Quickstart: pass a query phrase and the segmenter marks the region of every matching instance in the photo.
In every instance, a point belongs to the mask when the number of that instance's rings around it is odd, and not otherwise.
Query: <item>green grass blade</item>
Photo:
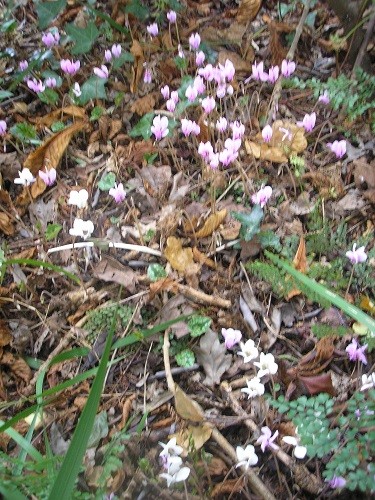
[[[36,450],[32,444],[28,442],[25,438],[14,429],[13,428],[9,428],[4,431],[22,448],[22,449],[26,451],[26,453],[36,461],[38,462],[42,460],[43,460],[43,456]],[[0,420],[0,425],[2,425],[5,423]]]
[[[32,259],[7,259],[2,263],[4,266],[16,264],[22,265],[28,265],[34,267],[40,267],[51,270],[55,271],[55,272],[63,274],[78,284],[80,284],[80,279],[76,276],[60,267],[50,263]]]
[[[14,487],[12,488],[6,487],[0,484],[0,493],[4,499],[13,500],[27,500],[27,497],[25,496]]]
[[[99,404],[104,384],[115,328],[115,322],[110,329],[103,354],[86,404],[83,410],[74,433],[70,446],[51,490],[49,497],[50,500],[70,500],[77,476],[78,476],[93,426],[96,414]]]
[[[280,267],[281,267],[298,281],[302,283],[324,299],[339,308],[356,321],[366,326],[371,333],[375,334],[375,320],[358,308],[347,301],[336,293],[300,272],[275,255],[268,251],[265,251],[265,255],[273,262]]]

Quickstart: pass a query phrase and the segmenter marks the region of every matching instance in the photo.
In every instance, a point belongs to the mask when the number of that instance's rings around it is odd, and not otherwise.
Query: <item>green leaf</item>
[[[43,30],[48,27],[51,22],[64,10],[66,6],[66,0],[56,0],[58,1],[39,2],[36,6],[36,10],[38,17],[38,24],[39,28]]]
[[[95,99],[106,99],[107,97],[105,87],[106,79],[103,79],[96,76],[91,76],[81,87],[81,95],[78,100],[81,105],[87,104],[90,100]]]
[[[38,98],[43,102],[47,104],[52,106],[56,106],[58,104],[59,100],[59,96],[56,91],[55,91],[51,88],[47,88],[43,91],[45,92],[38,93]]]
[[[16,138],[23,143],[27,144],[38,145],[42,143],[38,138],[36,130],[31,124],[24,122],[18,123],[10,128],[10,133]]]
[[[76,55],[88,53],[99,36],[99,32],[94,22],[90,21],[85,28],[81,28],[72,23],[66,25],[65,28],[66,33],[71,37],[75,44],[71,51],[72,55]]]
[[[56,238],[59,233],[62,229],[62,226],[59,224],[55,224],[49,223],[51,224],[48,224],[46,229],[45,234],[46,241],[50,241]]]
[[[265,251],[266,256],[273,262],[280,267],[282,267],[288,273],[323,299],[334,305],[356,321],[366,326],[371,333],[375,334],[375,320],[361,310],[321,284],[301,273],[275,255],[268,251]]]
[[[64,122],[58,121],[56,122],[54,122],[51,126],[51,131],[55,133],[60,131],[64,129],[65,127],[65,126]]]
[[[13,96],[13,93],[9,91],[1,90],[0,91],[0,101],[8,98]]]
[[[154,263],[156,264],[150,264],[147,271],[147,274],[149,278],[152,282],[154,282],[160,279],[167,277],[167,274],[164,268],[160,264]]]
[[[96,121],[102,116],[105,111],[106,110],[102,107],[100,106],[96,106],[92,109],[90,117],[90,121]]]
[[[146,20],[149,15],[149,11],[148,8],[141,4],[139,0],[132,0],[126,5],[125,10],[126,13],[134,15],[138,20],[142,22]]]
[[[268,230],[270,231],[260,231],[258,235],[258,238],[262,248],[271,248],[278,252],[280,252],[282,248],[282,246],[280,242],[280,238],[275,232]]]
[[[211,318],[205,316],[197,315],[193,315],[188,322],[187,326],[191,336],[193,337],[197,337],[207,332],[207,331],[211,324]]]
[[[193,352],[189,349],[185,349],[177,354],[176,353],[175,359],[178,366],[185,367],[185,368],[193,366],[195,362],[195,356]]]
[[[113,189],[116,179],[116,175],[112,172],[107,172],[98,183],[98,188],[102,191],[109,191],[112,187]]]
[[[149,113],[145,114],[135,126],[130,130],[129,135],[129,136],[133,138],[137,137],[142,136],[145,141],[151,137],[151,128],[153,120],[153,119],[155,115],[154,111]]]
[[[260,230],[260,223],[264,217],[264,213],[259,204],[256,204],[253,208],[249,214],[242,213],[236,212],[232,212],[231,215],[235,218],[241,223],[240,236],[244,241],[250,241]]]
[[[134,55],[129,52],[126,51],[121,53],[120,57],[112,59],[112,65],[113,69],[118,69],[124,65],[125,63],[130,62],[130,63],[134,62]]]

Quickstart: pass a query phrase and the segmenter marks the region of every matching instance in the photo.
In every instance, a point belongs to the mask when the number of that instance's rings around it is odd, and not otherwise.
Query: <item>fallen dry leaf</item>
[[[72,117],[76,119],[83,120],[87,119],[87,117],[85,109],[74,105],[70,105],[60,109],[55,110],[41,117],[30,117],[29,121],[41,127],[42,126],[50,127],[55,121],[60,121],[64,122],[67,118]]]
[[[11,352],[7,352],[3,354],[0,360],[0,364],[8,366],[10,371],[12,372],[15,377],[20,379],[26,384],[30,381],[32,376],[31,369],[23,359],[10,353]]]
[[[143,63],[145,62],[143,50],[140,43],[137,40],[133,39],[133,43],[130,51],[134,57],[134,63],[132,69],[132,79],[130,85],[130,90],[133,94],[137,91],[144,69]]]
[[[200,425],[189,425],[182,429],[180,433],[176,435],[177,439],[177,444],[181,446],[187,451],[191,445],[191,440],[193,441],[195,450],[201,449],[206,442],[210,439],[212,432],[212,427],[209,425],[204,423]]]
[[[223,65],[224,65],[227,59],[231,61],[234,66],[236,71],[236,75],[242,73],[248,75],[250,66],[254,59],[254,52],[248,51],[246,55],[246,59],[242,58],[240,55],[235,52],[227,50],[221,50],[218,55],[218,62]]]
[[[242,0],[238,9],[236,19],[238,23],[245,24],[254,20],[261,6],[262,0]]]
[[[12,236],[14,234],[15,230],[13,223],[11,219],[6,213],[0,212],[0,231],[1,231],[8,236]]]
[[[12,336],[7,325],[4,320],[0,320],[0,347],[3,347],[10,344],[12,337]]]
[[[229,369],[232,360],[232,356],[228,354],[224,343],[220,343],[218,336],[213,330],[209,329],[206,334],[201,337],[200,342],[200,347],[195,349],[198,363],[202,365],[206,374],[206,377],[203,382],[205,384],[212,387],[216,384],[220,384],[221,377],[225,371]]]
[[[204,413],[202,409],[198,403],[192,399],[175,383],[175,407],[177,412],[179,416],[185,420],[192,422],[198,423],[202,423],[204,419]]]
[[[293,260],[293,265],[295,269],[305,274],[307,270],[307,266],[306,247],[304,236],[302,235],[300,239],[299,245],[297,249],[296,254]],[[293,297],[302,293],[298,288],[293,288],[287,296],[287,300],[289,300]]]
[[[130,267],[126,267],[116,260],[108,256],[103,258],[95,267],[93,271],[94,276],[104,281],[117,283],[121,285],[126,289],[133,293],[135,292],[137,281],[138,283],[137,275]]]
[[[164,255],[172,266],[172,268],[180,272],[185,272],[186,269],[194,263],[193,256],[193,252],[191,248],[182,248],[182,242],[177,238],[172,236],[167,239],[167,246],[164,251]]]
[[[227,210],[224,209],[220,211],[210,215],[205,222],[203,226],[199,231],[195,232],[195,238],[204,238],[211,235],[223,222],[227,214]]]
[[[152,111],[155,107],[156,101],[155,97],[155,93],[150,93],[134,101],[130,108],[131,112],[139,115],[142,116]]]

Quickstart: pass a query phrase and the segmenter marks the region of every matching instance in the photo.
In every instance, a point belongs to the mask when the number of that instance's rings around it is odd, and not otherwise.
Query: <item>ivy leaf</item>
[[[106,80],[96,76],[92,76],[82,85],[81,90],[81,95],[79,99],[79,104],[83,105],[87,104],[91,99],[106,99],[107,97],[105,87]]]
[[[115,174],[112,172],[108,172],[110,173],[105,174],[102,178],[98,183],[98,188],[102,191],[108,191],[114,186],[116,178]]]
[[[45,233],[45,237],[47,241],[50,241],[56,238],[59,233],[62,229],[62,226],[59,224],[54,224],[50,223],[52,224],[48,224]]]
[[[149,15],[149,11],[148,8],[141,4],[139,0],[132,0],[127,4],[125,8],[125,12],[134,15],[138,20],[142,22],[146,20]]]
[[[59,0],[55,1],[42,2],[36,4],[36,10],[38,17],[38,24],[39,28],[43,30],[43,29],[47,28],[52,21],[65,9],[67,1],[65,0]]]
[[[204,316],[197,315],[193,315],[189,320],[187,325],[188,327],[189,332],[192,337],[197,337],[205,333],[209,328],[211,324],[211,318]]]
[[[56,91],[55,91],[51,88],[46,88],[43,93],[38,93],[38,98],[43,102],[50,105],[57,105],[57,104],[59,100],[59,96]]]
[[[282,250],[282,246],[280,242],[280,237],[272,231],[268,230],[269,231],[262,231],[258,234],[258,238],[262,248],[272,248],[276,251],[279,252]]]
[[[150,264],[149,268],[148,266],[147,274],[149,278],[152,282],[154,282],[160,279],[167,277],[167,274],[164,268],[160,264],[154,263],[156,264]],[[184,365],[179,365],[182,366],[186,366]]]
[[[259,204],[256,204],[253,208],[249,214],[247,214],[236,212],[232,212],[231,215],[241,223],[240,238],[246,241],[250,241],[260,230],[260,222],[263,220],[264,214]]]
[[[67,34],[71,37],[75,44],[71,51],[73,55],[88,53],[91,49],[94,43],[99,36],[99,32],[94,22],[90,21],[84,29],[77,27],[73,22],[65,26],[65,30]]]
[[[22,122],[15,125],[10,128],[10,133],[19,140],[23,143],[37,145],[42,144],[37,135],[36,129],[32,125],[25,122]]]
[[[9,91],[1,90],[0,91],[0,101],[8,98],[13,96],[13,93]]]
[[[155,115],[153,112],[151,112],[144,115],[137,124],[133,127],[129,133],[130,137],[134,138],[137,137],[142,136],[145,141],[151,137],[151,127],[153,119]]]

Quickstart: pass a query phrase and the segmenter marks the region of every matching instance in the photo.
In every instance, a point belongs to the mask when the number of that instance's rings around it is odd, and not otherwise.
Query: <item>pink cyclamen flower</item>
[[[185,55],[182,47],[179,43],[178,45],[178,56],[182,59],[186,58],[185,57]]]
[[[363,363],[365,365],[367,365],[367,359],[364,353],[368,346],[367,345],[361,346],[358,343],[356,339],[352,339],[352,342],[347,346],[345,350],[347,353],[350,361],[359,361]]]
[[[121,54],[122,50],[122,49],[120,44],[113,44],[111,50],[112,54],[114,58],[119,58]]]
[[[189,38],[189,42],[190,50],[194,50],[194,51],[198,50],[199,47],[201,42],[201,38],[199,34],[197,33],[193,33]]]
[[[104,58],[107,63],[111,61],[112,59],[112,52],[109,50],[105,50],[104,57]]]
[[[210,154],[207,161],[208,161],[208,166],[209,164],[210,168],[214,170],[218,168],[219,164],[219,153],[213,153],[211,154]]]
[[[345,487],[346,483],[346,479],[341,476],[334,476],[331,480],[327,481],[328,486],[333,489],[337,489]]]
[[[191,134],[193,127],[193,123],[191,120],[187,119],[181,119],[181,130],[185,137],[187,137]]]
[[[362,246],[357,249],[356,247],[356,243],[354,243],[353,246],[352,250],[347,251],[346,254],[345,254],[353,265],[365,262],[367,259],[367,255],[365,251],[365,246]]]
[[[103,65],[102,64],[100,68],[96,67],[94,67],[93,71],[96,76],[103,79],[107,79],[109,75],[109,71],[107,67],[108,66]]]
[[[15,178],[14,181],[15,184],[19,184],[24,186],[28,186],[32,184],[36,180],[29,169],[27,168],[23,168],[23,170],[18,172],[19,174],[19,178]]]
[[[150,69],[146,67],[144,73],[143,79],[144,83],[149,84],[152,82],[152,73]]]
[[[28,88],[36,93],[39,93],[44,92],[45,89],[45,85],[43,84],[41,80],[37,80],[36,78],[32,78],[34,79],[30,79],[26,80],[26,85],[27,83]]]
[[[200,142],[200,143],[198,147],[198,153],[203,159],[208,160],[211,154],[212,155],[213,153],[213,149],[212,145],[210,141],[205,142],[207,143]]]
[[[212,65],[213,64],[207,64],[205,67],[201,68],[199,68],[198,73],[201,76],[207,81],[212,81],[212,80],[214,76],[214,69]]]
[[[269,70],[268,75],[268,81],[271,83],[275,83],[279,77],[279,68],[276,64],[276,66],[272,66]],[[262,80],[262,75],[261,78]]]
[[[0,136],[4,136],[6,133],[7,128],[7,124],[4,120],[0,120]]]
[[[225,117],[220,117],[216,122],[216,128],[219,132],[223,132],[227,129],[228,123]]]
[[[273,130],[271,126],[267,124],[262,130],[261,134],[263,138],[264,141],[268,143],[271,139],[273,134]]]
[[[59,31],[56,31],[52,32],[44,33],[42,36],[42,42],[47,46],[45,47],[50,48],[58,44],[60,40],[60,36],[58,32]]]
[[[45,80],[45,86],[48,88],[55,88],[57,85],[56,79],[52,77],[50,77]]]
[[[262,187],[258,192],[253,195],[252,194],[251,201],[255,204],[259,204],[261,208],[263,208],[271,197],[272,195],[272,187],[267,185],[267,186]]]
[[[330,103],[330,99],[329,94],[327,90],[326,90],[319,96],[318,101],[319,102],[321,102],[326,105]]]
[[[199,95],[205,93],[206,89],[206,88],[203,77],[199,75],[194,79],[193,86],[197,91]]]
[[[299,126],[304,128],[306,132],[311,132],[313,129],[315,125],[316,121],[316,113],[314,112],[310,114],[305,114],[305,115],[302,121],[298,121],[297,124]]]
[[[87,204],[89,195],[87,190],[86,189],[82,189],[80,190],[71,190],[70,193],[69,198],[67,204],[76,206],[80,209],[86,208]]]
[[[290,77],[294,72],[296,68],[296,65],[294,61],[290,61],[285,59],[282,62],[281,67],[281,71],[282,75],[286,78]]]
[[[335,154],[338,159],[342,158],[346,153],[346,141],[344,140],[338,141],[336,140],[332,143],[327,143],[327,147]]]
[[[198,95],[198,90],[193,86],[189,85],[186,90],[185,93],[186,98],[190,101],[188,102],[194,102]]]
[[[196,54],[195,62],[198,67],[199,67],[200,65],[201,67],[205,60],[205,55],[203,51],[198,51]]]
[[[227,138],[225,141],[224,145],[227,150],[234,152],[238,152],[238,151],[240,148],[242,143],[241,138],[231,139],[232,138]]]
[[[156,115],[153,120],[153,124],[151,127],[151,131],[155,136],[156,140],[160,140],[168,135],[169,132],[168,127],[168,119],[166,116]]]
[[[73,94],[77,97],[80,97],[82,92],[81,91],[80,85],[79,85],[76,81],[72,90]]]
[[[175,11],[171,10],[167,13],[167,18],[170,24],[172,24],[176,23],[177,15]]]
[[[176,105],[175,101],[171,98],[166,101],[166,107],[168,111],[173,113],[175,111]]]
[[[20,61],[19,65],[19,69],[22,71],[25,71],[28,67],[28,62],[25,60],[21,61]]]
[[[245,133],[245,126],[239,121],[235,121],[230,124],[230,126],[232,130],[232,137],[234,140],[238,139],[242,139]]]
[[[224,65],[219,64],[219,71],[220,69],[222,79],[227,81],[229,82],[233,80],[235,73],[235,68],[232,62],[228,59],[227,58]]]
[[[109,190],[109,195],[113,197],[116,203],[120,203],[125,200],[126,195],[126,191],[125,191],[122,183],[119,184],[115,183],[114,187]]]
[[[224,98],[226,94],[226,85],[225,83],[223,84],[219,84],[216,90],[216,97],[220,99]]]
[[[80,67],[80,62],[79,60],[75,61],[67,59],[64,59],[60,61],[60,66],[63,72],[70,75],[74,75],[79,71]]]
[[[261,432],[262,432],[261,436],[257,439],[256,444],[260,444],[262,452],[266,452],[264,451],[268,448],[271,448],[275,450],[279,449],[278,445],[274,444],[274,442],[277,437],[279,433],[277,429],[273,435],[272,436],[272,431],[268,428],[270,427],[264,426],[266,427],[262,427]]]
[[[261,77],[264,73],[264,63],[262,62],[261,61],[258,65],[257,62],[253,62],[255,63],[252,66],[252,78],[256,80],[261,80]],[[267,79],[268,79],[268,75],[266,74],[267,75]]]
[[[41,170],[39,170],[39,177],[43,180],[46,185],[47,186],[51,186],[55,183],[57,174],[55,168],[51,168],[48,171],[46,167],[45,171]]]
[[[169,99],[170,95],[170,89],[168,85],[165,85],[165,86],[161,88],[161,93],[163,97],[165,100]]]
[[[148,26],[147,27],[147,31],[151,37],[156,37],[158,34],[158,27],[157,23],[153,23]]]
[[[176,105],[179,101],[179,96],[177,91],[172,91],[170,97],[175,103]]]
[[[236,160],[238,156],[238,151],[234,151],[226,148],[219,153],[219,159],[223,166],[225,167],[229,166],[232,162]]]
[[[207,96],[209,97],[204,98],[201,103],[202,107],[206,114],[208,114],[212,112],[215,109],[216,105],[215,99],[211,96]]]
[[[241,331],[233,329],[234,328],[227,328],[229,329],[222,328],[222,332],[221,332],[225,340],[225,345],[227,349],[231,349],[235,345],[239,343],[242,337],[242,335]]]

